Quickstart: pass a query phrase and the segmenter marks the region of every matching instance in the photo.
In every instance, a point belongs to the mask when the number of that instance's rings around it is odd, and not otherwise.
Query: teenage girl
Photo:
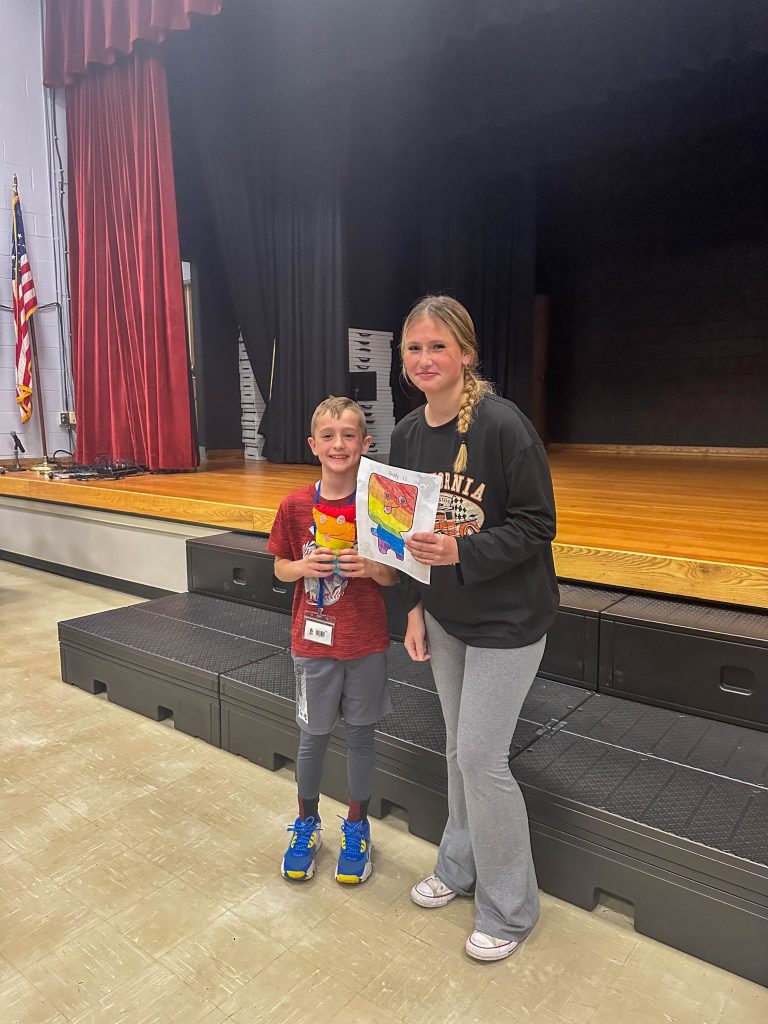
[[[441,475],[442,487],[435,532],[414,534],[406,546],[420,563],[432,566],[430,586],[409,582],[412,606],[405,643],[413,660],[430,658],[446,724],[449,817],[440,846],[435,872],[412,888],[411,898],[422,907],[440,908],[458,896],[475,897],[475,929],[466,942],[466,953],[480,960],[499,960],[509,956],[533,929],[540,911],[525,802],[509,767],[509,751],[519,712],[540,664],[559,601],[551,548],[556,529],[554,497],[545,449],[530,422],[513,403],[497,396],[477,372],[478,350],[472,318],[460,303],[448,296],[427,296],[414,306],[404,323],[401,342],[404,373],[426,395],[426,405],[405,416],[392,433],[390,464]]]

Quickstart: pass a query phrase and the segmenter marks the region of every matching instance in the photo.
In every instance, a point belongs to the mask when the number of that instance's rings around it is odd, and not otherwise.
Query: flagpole
[[[39,415],[41,438],[44,458],[42,463],[32,468],[38,471],[48,472],[50,468],[47,446],[43,397],[38,361],[36,335],[34,321],[31,316],[28,322],[30,333],[30,343],[32,352],[34,371],[34,381],[33,396],[37,395],[37,407]]]
[[[43,454],[43,462],[33,467],[34,471],[49,473],[51,466],[48,455],[42,391],[39,369],[35,326],[32,314],[26,321],[29,332],[29,338],[34,370],[32,380],[32,401],[35,402],[35,392],[37,392],[37,404],[40,421],[40,429]],[[18,198],[18,176],[13,174],[13,196]]]

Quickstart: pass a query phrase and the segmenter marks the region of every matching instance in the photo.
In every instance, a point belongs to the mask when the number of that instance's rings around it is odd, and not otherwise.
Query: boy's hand
[[[303,571],[301,575],[312,578],[326,578],[332,575],[334,570],[334,565],[337,553],[330,549],[321,547],[316,547],[303,561]]]
[[[364,578],[371,578],[375,576],[377,563],[363,557],[354,549],[351,548],[342,550],[337,553],[338,557],[339,570],[344,577]]]

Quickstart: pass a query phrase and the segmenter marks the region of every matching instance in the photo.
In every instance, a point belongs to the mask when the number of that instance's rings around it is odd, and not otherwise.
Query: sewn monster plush
[[[317,546],[337,551],[353,547],[356,539],[355,514],[355,505],[351,504],[342,508],[318,503],[313,507],[313,521],[315,529],[315,538]]]

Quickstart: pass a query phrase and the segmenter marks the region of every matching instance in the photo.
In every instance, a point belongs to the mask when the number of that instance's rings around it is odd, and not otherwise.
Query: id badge
[[[304,616],[303,639],[309,641],[331,647],[333,644],[335,624],[335,619],[322,613],[310,613],[306,612]]]

